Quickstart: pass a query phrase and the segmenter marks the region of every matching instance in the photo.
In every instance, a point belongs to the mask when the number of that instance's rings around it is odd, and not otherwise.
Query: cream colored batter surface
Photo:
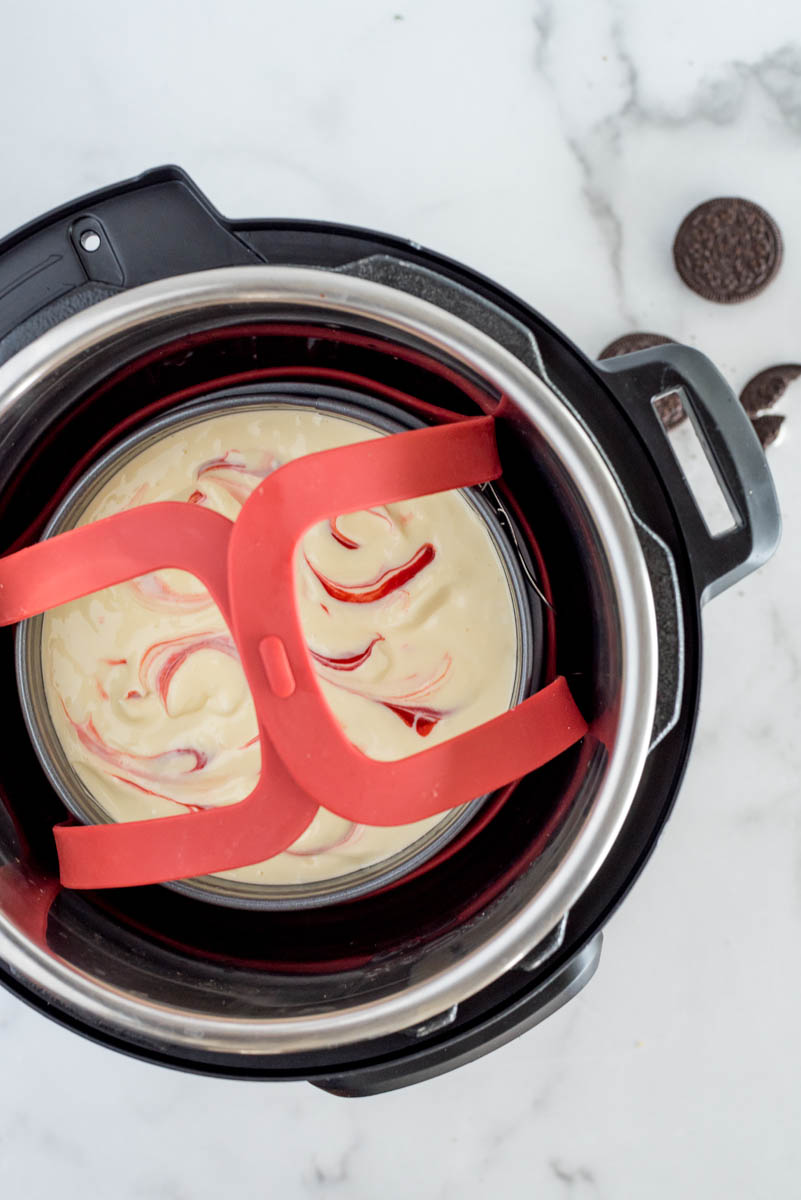
[[[506,572],[484,524],[461,494],[450,492],[340,517],[312,528],[304,538],[294,567],[302,624],[327,703],[349,739],[367,755],[383,761],[403,757],[476,726],[507,709],[513,701],[517,652],[516,618]],[[111,819],[128,821],[235,803],[252,791],[261,765],[255,712],[232,639],[219,610],[196,579],[178,570],[163,570],[68,604],[45,614],[42,637],[43,670],[50,715],[73,768]],[[109,479],[80,516],[79,525],[152,501],[176,500],[200,504],[235,519],[247,496],[266,474],[302,455],[383,435],[354,421],[302,408],[263,406],[206,418],[167,434],[132,458]],[[292,848],[264,862],[220,874],[251,883],[300,884],[339,876],[392,856],[422,836],[443,817],[391,828],[364,827],[322,810]]]

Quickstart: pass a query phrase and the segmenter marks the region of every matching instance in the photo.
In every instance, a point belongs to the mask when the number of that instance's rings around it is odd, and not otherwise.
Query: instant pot
[[[427,423],[492,413],[504,476],[482,501],[512,543],[540,607],[543,678],[564,675],[590,729],[578,745],[482,803],[446,848],[371,890],[321,905],[250,909],[212,903],[195,891],[156,886],[78,892],[60,885],[52,830],[70,815],[30,740],[15,679],[16,631],[0,629],[0,666],[5,678],[5,752],[0,763],[0,969],[5,985],[55,1020],[109,1046],[157,1063],[228,1077],[307,1080],[338,1095],[367,1095],[420,1081],[478,1057],[543,1020],[579,991],[598,967],[603,926],[641,871],[672,809],[692,744],[701,675],[700,605],[766,561],[780,537],[778,506],[762,450],[738,401],[713,365],[696,350],[674,344],[593,364],[544,318],[488,279],[414,243],[361,229],[312,221],[225,221],[182,171],[169,166],[72,202],[0,242],[0,554],[40,540],[69,493],[115,446],[184,408],[223,394],[268,388],[329,398],[347,388],[348,403],[372,412],[382,402]],[[653,401],[678,392],[732,512],[726,532],[710,533],[661,423]]]

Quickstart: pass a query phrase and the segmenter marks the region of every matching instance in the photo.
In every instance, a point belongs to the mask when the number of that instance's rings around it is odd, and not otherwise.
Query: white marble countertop
[[[303,216],[348,221],[409,236],[475,266],[523,296],[592,353],[631,328],[655,329],[704,348],[738,390],[757,369],[801,358],[801,29],[795,0],[756,5],[744,0],[676,0],[660,5],[628,0],[509,0],[300,1],[116,5],[94,0],[73,7],[29,0],[3,24],[0,233],[78,194],[169,160],[183,165],[229,216]],[[801,382],[785,394],[786,432],[769,453],[785,517],[784,543],[773,563],[707,607],[705,681],[696,745],[678,806],[648,869],[608,928],[599,974],[578,998],[530,1034],[468,1067],[411,1090],[368,1101],[338,1101],[300,1083],[282,1086],[197,1079],[124,1058],[66,1032],[0,992],[0,1190],[4,1196],[176,1200],[231,1196],[457,1197],[774,1198],[798,1195],[801,956],[801,637],[796,619],[801,588]],[[784,267],[764,295],[738,307],[715,306],[688,292],[671,267],[670,246],[678,222],[696,202],[721,193],[751,196],[774,214],[786,238]]]

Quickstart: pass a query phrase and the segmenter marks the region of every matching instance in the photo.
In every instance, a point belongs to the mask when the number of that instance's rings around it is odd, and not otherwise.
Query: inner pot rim
[[[0,955],[11,972],[38,994],[54,998],[59,1006],[138,1041],[159,1040],[174,1047],[202,1044],[206,1052],[273,1055],[341,1046],[408,1028],[448,1009],[498,979],[556,926],[604,862],[633,800],[648,751],[656,697],[656,617],[648,573],[628,505],[610,469],[581,423],[544,381],[486,334],[435,305],[385,285],[311,268],[250,266],[213,270],[159,281],[107,300],[53,328],[0,368],[0,421],[15,417],[14,408],[44,396],[72,369],[103,353],[123,351],[126,343],[162,322],[174,333],[176,320],[192,318],[208,327],[229,324],[247,314],[267,316],[270,308],[294,309],[414,341],[488,381],[526,416],[578,492],[603,554],[617,606],[622,672],[616,718],[616,738],[589,812],[557,870],[487,941],[425,978],[417,968],[417,980],[390,995],[338,1011],[276,1020],[212,1016],[135,997],[64,962],[0,914]]]

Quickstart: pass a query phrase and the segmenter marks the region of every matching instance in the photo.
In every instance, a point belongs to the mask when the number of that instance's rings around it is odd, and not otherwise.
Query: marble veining
[[[633,327],[661,331],[706,350],[738,391],[763,366],[801,360],[801,143],[801,27],[793,0],[755,6],[746,0],[678,0],[661,6],[634,0],[512,0],[489,9],[481,0],[343,0],[339,5],[199,1],[188,11],[146,0],[128,9],[88,0],[78,9],[28,0],[3,34],[0,233],[83,192],[168,160],[181,163],[226,215],[318,217],[383,228],[452,254],[499,280],[547,315],[590,355]],[[61,1028],[0,990],[0,1190],[4,1197],[137,1200],[306,1198],[474,1200],[490,1195],[558,1200],[788,1197],[797,1194],[801,1154],[797,1133],[801,919],[801,632],[797,618],[801,579],[801,380],[790,386],[777,407],[788,419],[769,455],[784,516],[784,544],[769,566],[714,600],[704,612],[705,674],[696,743],[677,808],[646,871],[608,927],[598,973],[581,995],[528,1035],[454,1074],[374,1100],[343,1102],[303,1084],[267,1085],[181,1075],[111,1053]],[[782,228],[786,257],[776,281],[755,300],[724,309],[689,293],[673,271],[670,247],[679,221],[699,200],[742,193],[767,207]]]
[[[541,0],[533,19],[536,36],[534,60],[538,73],[554,91],[567,146],[579,165],[585,202],[607,249],[621,320],[636,328],[638,315],[627,297],[623,257],[625,223],[615,203],[615,166],[630,130],[658,129],[679,131],[696,122],[730,126],[740,116],[749,86],[759,87],[794,134],[801,132],[801,46],[790,41],[750,61],[737,60],[722,65],[713,76],[702,76],[678,105],[650,98],[642,85],[637,59],[630,48],[625,6],[609,1],[592,6]],[[588,72],[592,87],[592,103],[587,105],[584,90],[577,88],[574,74],[563,70],[573,37],[581,34],[591,11],[591,24],[598,34]]]

